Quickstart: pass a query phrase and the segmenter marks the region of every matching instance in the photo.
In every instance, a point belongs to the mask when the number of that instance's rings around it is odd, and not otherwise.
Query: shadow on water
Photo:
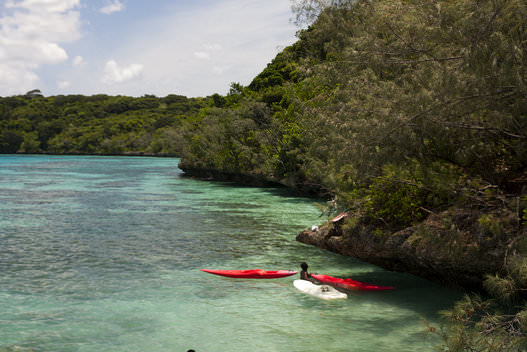
[[[440,311],[452,308],[453,302],[462,298],[464,291],[448,288],[411,274],[385,271],[381,269],[377,271],[358,273],[351,273],[338,276],[351,279],[380,286],[394,286],[395,290],[373,291],[355,291],[343,290],[352,296],[363,300],[367,300],[373,303],[385,303],[415,312],[427,320],[437,320]]]
[[[370,284],[381,286],[392,286],[397,288],[393,290],[370,291],[343,290],[352,299],[377,305],[388,305],[415,312],[425,320],[432,321],[437,321],[440,311],[452,308],[455,301],[460,300],[466,292],[449,288],[411,274],[405,273],[388,271],[374,265],[369,264],[358,259],[322,250],[315,247],[302,245],[305,254],[304,258],[298,257],[298,261],[308,261],[311,273],[325,274],[339,278],[346,278]]]
[[[184,180],[191,180],[205,184],[205,183],[213,187],[229,189],[257,189],[263,193],[273,196],[289,198],[287,202],[293,202],[304,203],[307,199],[316,202],[326,202],[327,199],[301,194],[286,186],[276,183],[272,183],[261,185],[252,185],[242,184],[234,182],[210,179],[203,179],[195,178],[181,174],[178,177]]]

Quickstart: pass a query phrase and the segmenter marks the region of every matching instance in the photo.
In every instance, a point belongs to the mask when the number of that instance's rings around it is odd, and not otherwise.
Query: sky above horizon
[[[23,94],[33,89],[40,89],[45,96],[75,94],[100,94],[138,96],[153,94],[161,97],[170,94],[178,94],[193,97],[227,93],[232,81],[246,85],[285,47],[296,41],[295,33],[299,28],[291,23],[292,14],[290,0],[158,0],[154,1],[134,0],[0,0],[0,96]]]

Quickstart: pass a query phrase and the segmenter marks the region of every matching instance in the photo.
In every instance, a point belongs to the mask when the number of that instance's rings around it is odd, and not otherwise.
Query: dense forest
[[[448,236],[433,239],[423,231],[415,241],[468,248],[483,254],[497,248],[502,251],[500,269],[482,276],[483,296],[469,295],[444,317],[447,323],[441,333],[448,351],[516,351],[526,342],[527,312],[524,299],[527,288],[527,268],[525,232],[527,217],[527,6],[524,0],[365,0],[324,2],[305,0],[296,2],[295,9],[298,21],[308,21],[309,27],[298,32],[298,41],[278,54],[247,87],[233,82],[229,94],[194,99],[176,95],[158,97],[63,96],[43,97],[37,89],[22,96],[0,98],[0,153],[160,154],[181,156],[181,168],[189,174],[229,177],[242,174],[247,180],[280,182],[301,193],[327,197],[331,206],[327,212],[345,209],[353,215],[343,229],[344,236],[358,226],[365,226],[383,242],[393,233],[421,223],[435,215]]]
[[[24,95],[0,98],[0,153],[50,153],[73,154],[119,154],[123,153],[154,154],[167,154],[172,155],[180,150],[183,142],[179,131],[182,124],[191,122],[202,108],[214,103],[213,97],[205,98],[189,98],[178,95],[169,95],[163,98],[147,95],[139,98],[101,95],[88,96],[76,95],[43,97],[39,90],[33,90]]]

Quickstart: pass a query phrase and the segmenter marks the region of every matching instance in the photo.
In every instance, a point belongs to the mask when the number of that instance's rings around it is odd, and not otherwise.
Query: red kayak
[[[350,290],[371,291],[378,291],[395,289],[397,287],[381,286],[372,285],[370,284],[361,282],[350,279],[341,279],[333,277],[326,275],[312,274],[311,276],[315,279],[325,284],[326,284],[346,289]]]
[[[261,269],[241,270],[221,270],[199,269],[202,271],[213,274],[233,278],[239,278],[262,279],[269,279],[280,278],[289,276],[297,274],[297,271],[280,270],[272,271],[265,271]]]

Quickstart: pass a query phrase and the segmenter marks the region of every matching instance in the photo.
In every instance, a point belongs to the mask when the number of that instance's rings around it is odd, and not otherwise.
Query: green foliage
[[[26,153],[35,153],[40,152],[40,143],[38,139],[38,133],[36,132],[29,132],[25,134],[24,139],[20,147],[20,151]]]
[[[111,154],[130,153],[164,153],[171,154],[180,153],[183,148],[183,130],[190,130],[192,126],[184,122],[198,114],[199,110],[212,103],[212,98],[195,98],[189,99],[183,96],[170,95],[163,98],[147,95],[137,98],[118,96],[113,97],[105,95],[85,96],[80,95],[58,96],[45,98],[41,95],[35,93],[30,95],[0,98],[0,153],[47,153]],[[168,136],[175,137],[174,141],[167,140]]]
[[[491,235],[499,235],[503,234],[504,231],[502,226],[498,219],[494,219],[493,215],[485,214],[478,219],[478,221],[479,225],[483,228],[485,232],[487,232]]]
[[[286,48],[274,58],[261,73],[255,77],[248,87],[248,89],[256,92],[264,90],[271,87],[280,86],[287,82],[297,82],[298,78],[298,74],[296,71],[296,64],[295,62],[298,56],[298,44]]]
[[[442,312],[443,326],[439,333],[445,343],[442,350],[449,351],[482,351],[495,352],[524,350],[527,345],[527,307],[523,293],[527,287],[527,257],[517,254],[511,257],[505,267],[507,272],[504,276],[496,275],[487,275],[484,285],[486,290],[492,298],[485,299],[477,295],[466,295],[462,301],[456,303],[453,309]]]
[[[485,282],[484,281],[485,288],[493,297],[510,306],[513,305],[517,305],[521,303],[522,295],[523,291],[527,288],[527,258],[520,255],[516,255],[509,259],[509,260],[505,267],[506,272],[505,275],[487,275]]]
[[[499,307],[491,300],[486,300],[476,295],[466,295],[463,300],[459,301],[452,310],[441,312],[444,324],[440,331],[430,330],[437,333],[442,337],[445,344],[440,350],[452,352],[470,351],[487,352],[514,352],[522,350],[527,341],[523,332],[527,322],[527,311],[522,311],[516,314],[504,314],[499,311]]]
[[[425,198],[425,191],[422,187],[422,181],[417,178],[408,181],[407,175],[396,175],[401,171],[387,165],[384,175],[374,179],[368,190],[368,200],[365,205],[369,216],[380,219],[386,223],[398,227],[412,224],[422,220],[427,213],[423,210],[423,202]]]
[[[486,291],[494,297],[496,297],[504,303],[510,305],[517,301],[519,297],[515,281],[511,275],[507,275],[506,277],[501,277],[498,275],[487,275],[484,283]]]
[[[18,151],[20,147],[24,140],[23,132],[14,131],[9,129],[0,131],[0,152],[5,153],[14,153]]]
[[[213,102],[214,106],[220,108],[225,106],[226,104],[226,99],[222,96],[218,94],[213,94],[212,97]]]

